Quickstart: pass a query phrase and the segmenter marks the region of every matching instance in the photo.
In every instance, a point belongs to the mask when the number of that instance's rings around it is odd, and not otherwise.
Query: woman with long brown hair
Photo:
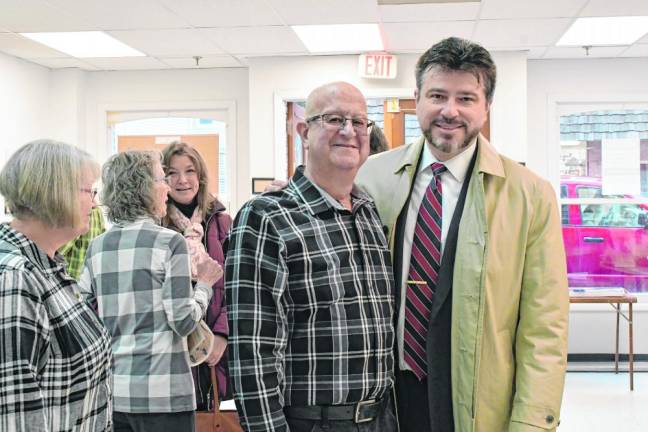
[[[167,215],[163,220],[163,225],[182,233],[186,237],[193,263],[198,261],[201,255],[206,253],[223,267],[225,259],[223,245],[231,225],[232,219],[225,211],[225,206],[208,192],[208,174],[205,161],[198,151],[186,143],[172,142],[163,151],[163,164],[170,188]],[[213,287],[213,296],[206,314],[206,322],[214,335],[214,343],[205,363],[193,369],[198,409],[207,409],[209,396],[210,376],[208,367],[216,366],[220,398],[229,396],[226,355],[227,339],[229,331],[224,296],[224,282],[221,278]]]

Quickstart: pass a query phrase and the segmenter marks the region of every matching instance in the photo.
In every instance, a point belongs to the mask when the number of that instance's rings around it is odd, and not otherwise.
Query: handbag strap
[[[218,383],[216,371],[216,366],[210,366],[210,371],[212,387],[213,397],[214,404],[213,411],[216,415],[220,414],[220,406],[218,394]]]

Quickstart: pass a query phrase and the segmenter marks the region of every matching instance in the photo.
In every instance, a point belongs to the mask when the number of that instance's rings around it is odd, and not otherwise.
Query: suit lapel
[[[396,305],[400,304],[401,289],[402,283],[403,261],[403,243],[404,233],[411,194],[419,164],[421,159],[422,151],[421,151],[417,160],[403,169],[399,181],[399,185],[395,190],[400,194],[406,193],[407,197],[396,220],[395,227],[391,236],[393,255],[393,262],[395,285],[398,289],[396,291]],[[401,195],[394,194],[392,202],[398,202]]]

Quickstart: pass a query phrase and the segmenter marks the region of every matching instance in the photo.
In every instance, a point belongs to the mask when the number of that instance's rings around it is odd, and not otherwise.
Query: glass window
[[[570,286],[623,287],[632,292],[648,292],[648,111],[628,110],[578,112],[560,117],[561,144],[560,163],[561,177],[560,192],[563,230]]]

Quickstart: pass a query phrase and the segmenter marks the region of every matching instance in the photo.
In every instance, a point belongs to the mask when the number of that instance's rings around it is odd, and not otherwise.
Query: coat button
[[[549,424],[553,423],[555,419],[554,420],[554,416],[550,415],[547,415],[545,419],[548,424]]]

